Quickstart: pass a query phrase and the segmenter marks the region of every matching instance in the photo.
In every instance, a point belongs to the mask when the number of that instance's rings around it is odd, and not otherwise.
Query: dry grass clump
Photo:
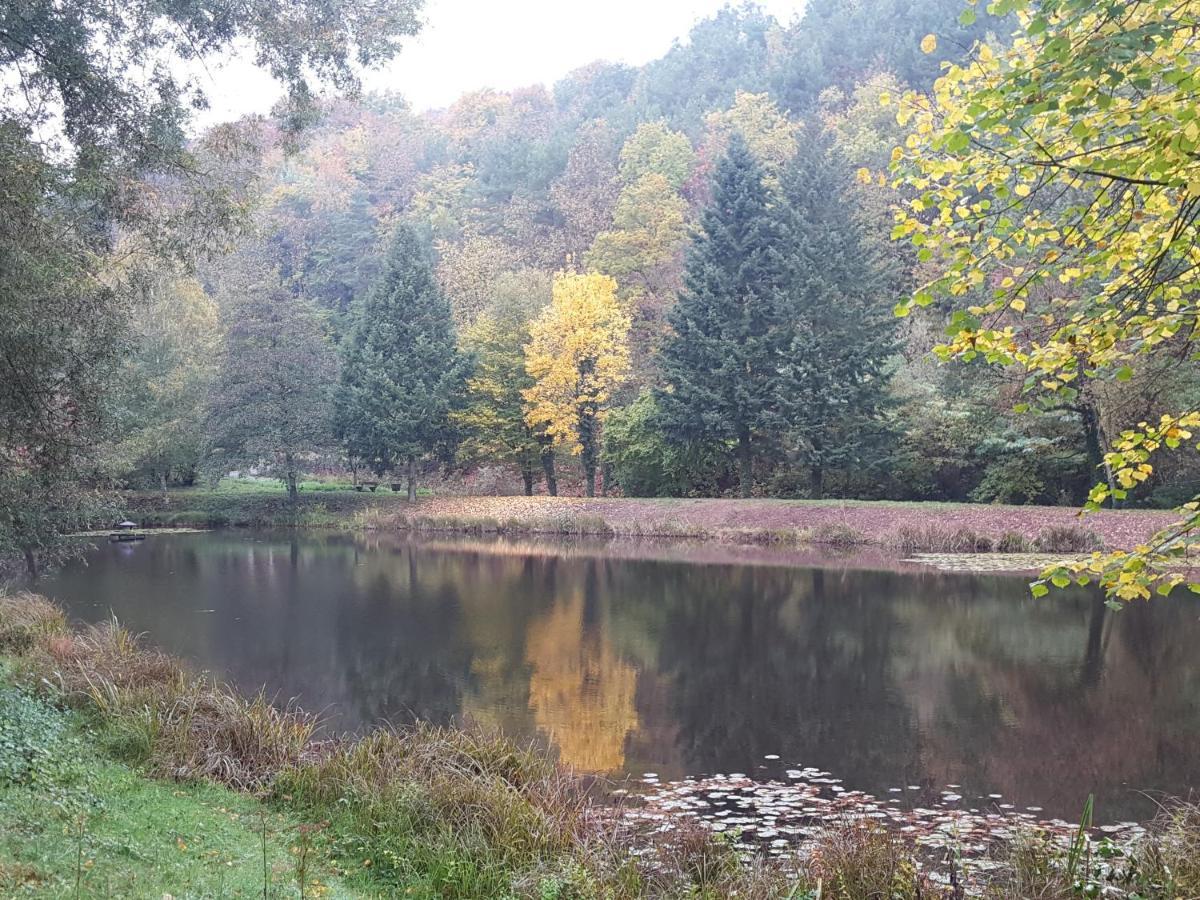
[[[1046,553],[1086,553],[1103,549],[1103,541],[1095,532],[1073,525],[1051,526],[1041,531],[1034,542],[1036,549]]]
[[[137,706],[161,697],[169,697],[181,690],[185,680],[183,669],[176,660],[163,653],[142,647],[138,637],[120,626],[114,619],[78,632],[63,632],[45,636],[33,646],[23,662],[22,668],[35,682],[52,684],[69,702],[77,703],[94,702],[97,688],[101,685],[111,696],[112,710]]]
[[[208,778],[245,791],[268,786],[280,770],[299,763],[317,725],[314,718],[293,706],[278,709],[261,693],[250,699],[228,689],[198,679],[172,701],[155,708],[147,707],[140,716],[125,720],[125,738],[136,751],[142,751],[153,774],[181,780]]]
[[[821,836],[805,868],[806,878],[821,885],[820,896],[829,900],[860,900],[864,898],[888,898],[892,900],[911,900],[953,896],[952,890],[946,890],[930,881],[917,867],[911,849],[898,834],[881,826],[858,822],[832,827]]]
[[[928,524],[923,526],[903,525],[885,540],[885,544],[904,553],[982,553],[991,552],[997,547],[994,538],[965,527],[952,528],[935,524]]]
[[[471,866],[458,872],[476,890],[495,890],[515,872],[559,869],[562,856],[585,857],[604,827],[597,807],[589,799],[582,783],[532,748],[522,748],[491,732],[443,728],[420,724],[409,728],[377,730],[358,740],[338,742],[318,758],[283,772],[274,790],[318,814],[339,817],[348,831],[362,835],[377,851],[374,865],[403,881],[446,870],[449,859],[471,859]]]
[[[1013,531],[1005,531],[997,540],[995,544],[996,552],[1009,554],[1026,553],[1033,553],[1036,548],[1036,543],[1021,533]]]
[[[519,747],[495,732],[419,726],[376,731],[354,742],[340,742],[317,759],[284,772],[275,784],[275,794],[300,805],[306,814],[331,819],[337,832],[354,835],[372,851],[371,864],[376,875],[396,884],[421,883],[443,897],[503,896],[536,898],[743,897],[753,900],[789,896],[792,888],[778,868],[764,862],[745,865],[733,846],[693,823],[656,833],[638,832],[615,808],[593,801],[584,782],[532,747]]]
[[[845,523],[830,523],[820,525],[812,530],[810,540],[814,542],[835,547],[850,547],[865,544],[869,542],[865,534]]]
[[[28,650],[42,638],[67,633],[67,623],[65,615],[55,604],[38,595],[23,592],[10,595],[0,593],[0,651],[22,653]]]
[[[1083,841],[1079,836],[1069,846],[1030,829],[1019,835],[999,858],[1003,865],[983,893],[990,900],[1031,897],[1040,900],[1069,900],[1080,897],[1110,896],[1148,900],[1176,900],[1200,897],[1200,804],[1175,800],[1164,806],[1143,837],[1130,847],[1113,844],[1107,840]]]
[[[126,756],[147,764],[154,774],[180,779],[209,778],[239,789],[257,788],[269,783],[280,769],[297,763],[315,728],[315,719],[294,708],[278,709],[261,694],[250,699],[205,677],[190,677],[176,660],[166,654],[143,647],[137,637],[112,621],[79,632],[47,631],[29,647],[18,664],[18,674],[31,684],[49,688],[63,701],[98,714],[109,742]],[[39,597],[29,603],[30,609],[53,605]]]

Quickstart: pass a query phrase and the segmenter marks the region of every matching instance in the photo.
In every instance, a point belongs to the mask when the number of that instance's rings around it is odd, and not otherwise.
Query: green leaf
[[[974,24],[977,18],[975,10],[972,8],[965,8],[959,16],[958,20],[960,24],[965,27]]]
[[[960,130],[952,133],[946,140],[946,149],[950,152],[955,153],[960,152],[968,147],[970,142],[968,134]]]
[[[1032,595],[1035,598],[1044,596],[1048,594],[1049,590],[1043,582],[1033,582],[1030,587]]]

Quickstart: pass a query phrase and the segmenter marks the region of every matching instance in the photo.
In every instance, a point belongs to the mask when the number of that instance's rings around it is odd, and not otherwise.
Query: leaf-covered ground
[[[925,528],[936,526],[951,532],[962,528],[997,537],[1011,531],[1032,540],[1050,528],[1077,527],[1094,532],[1109,549],[1132,547],[1175,520],[1171,512],[1132,510],[1103,511],[1080,518],[1074,507],[1016,506],[902,502],[702,499],[614,499],[554,498],[540,497],[452,497],[423,499],[412,506],[388,507],[410,519],[421,518],[428,524],[462,522],[516,523],[531,531],[569,532],[573,523],[583,532],[608,530],[620,534],[713,537],[732,540],[813,535],[849,528],[871,543],[889,544],[902,527]]]

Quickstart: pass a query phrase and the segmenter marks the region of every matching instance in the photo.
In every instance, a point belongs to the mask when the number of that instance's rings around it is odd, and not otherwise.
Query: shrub
[[[79,760],[82,755],[81,739],[72,732],[64,714],[28,692],[14,688],[0,689],[0,787],[23,787],[53,797],[54,805],[64,812],[81,810],[87,799],[86,790],[87,772]]]

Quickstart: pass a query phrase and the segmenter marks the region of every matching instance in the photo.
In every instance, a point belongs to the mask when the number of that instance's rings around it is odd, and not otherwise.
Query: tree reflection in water
[[[70,568],[47,586],[82,619],[101,619],[111,612],[156,643],[250,689],[258,687],[326,712],[330,728],[355,728],[385,720],[473,721],[543,742],[579,770],[609,773],[656,771],[666,777],[734,771],[776,777],[764,756],[781,755],[778,766],[811,765],[830,770],[852,787],[881,793],[894,786],[921,785],[931,795],[954,783],[967,800],[991,793],[1065,817],[1077,813],[1089,790],[1098,792],[1100,815],[1113,819],[1144,815],[1152,805],[1138,790],[1187,793],[1200,774],[1200,666],[1196,657],[1200,604],[1182,597],[1110,613],[1096,595],[1081,591],[1033,601],[1020,578],[827,567],[710,564],[618,558],[580,545],[380,539],[242,532],[154,538],[133,549],[102,545],[84,568]]]

